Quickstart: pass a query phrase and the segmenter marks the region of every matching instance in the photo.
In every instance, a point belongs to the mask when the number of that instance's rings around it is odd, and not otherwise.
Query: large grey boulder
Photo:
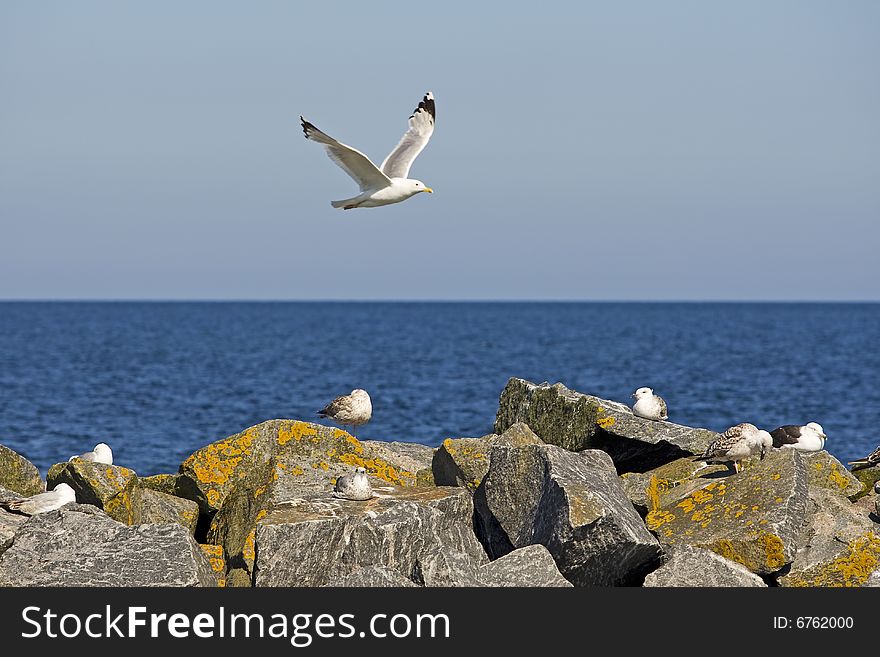
[[[50,490],[60,483],[65,483],[72,487],[78,503],[93,505],[103,510],[113,519],[126,524],[136,524],[141,492],[136,473],[128,468],[75,459],[74,461],[55,464],[48,470],[47,485]]]
[[[135,510],[133,524],[159,524],[176,523],[186,528],[190,534],[195,534],[199,518],[199,508],[197,502],[150,489],[145,488],[140,491],[139,500],[139,505]]]
[[[457,551],[483,563],[488,561],[472,530],[473,508],[471,494],[463,488],[431,487],[376,486],[374,499],[361,502],[337,499],[326,493],[307,493],[284,502],[274,503],[257,523],[255,537],[254,585],[259,586],[321,586],[364,567],[383,566],[391,568],[408,577],[413,573],[418,557],[438,547]]]
[[[18,529],[13,544],[0,557],[0,586],[216,586],[216,580],[207,559],[198,545],[184,528],[177,524],[129,526],[115,521],[93,506],[71,504],[57,510],[32,516]]]
[[[712,551],[683,544],[668,547],[663,565],[646,576],[644,583],[644,587],[767,587],[766,583],[759,577],[741,565],[722,557]]]
[[[395,570],[384,566],[367,566],[339,578],[324,586],[331,587],[414,587],[418,586],[411,580]]]
[[[847,469],[843,464],[825,450],[819,452],[807,453],[798,452],[804,461],[808,477],[808,486],[813,487],[819,487],[847,497],[853,498],[862,493],[864,487],[862,482],[851,473]]]
[[[590,450],[574,453],[553,445],[532,445],[520,447],[496,447],[492,449],[488,474],[475,492],[474,501],[477,517],[476,530],[491,557],[500,557],[515,549],[535,544],[542,544],[548,549],[563,576],[575,585],[621,585],[637,583],[659,563],[661,552],[658,542],[647,530],[623,490],[611,459],[604,451]]]
[[[686,544],[709,549],[726,558],[744,565],[755,574],[766,575],[776,573],[794,560],[807,512],[807,476],[804,463],[797,451],[790,449],[771,450],[765,459],[738,473],[711,480],[704,480],[698,488],[683,498],[658,496],[659,505],[651,507],[645,519],[647,526],[665,544],[675,545]]]
[[[841,495],[820,487],[812,487],[809,491],[808,514],[795,557],[787,572],[778,578],[778,583],[783,586],[807,586],[838,587],[861,586],[880,564],[880,534],[876,530],[879,526],[870,519],[869,512]]]
[[[30,461],[6,446],[0,444],[0,486],[23,496],[30,496],[44,491],[44,486],[38,470]]]
[[[636,472],[625,473],[619,477],[628,497],[640,514],[644,516],[651,510],[679,501],[696,490],[728,474],[730,468],[724,464],[707,464],[691,456],[677,459],[661,466],[642,473]]]
[[[418,558],[412,579],[423,586],[432,587],[572,587],[571,583],[562,576],[552,556],[545,546],[535,544],[517,549],[489,563],[483,563],[469,555],[453,550],[440,548],[431,550]]]
[[[627,405],[572,391],[562,384],[536,383],[512,377],[501,394],[494,430],[498,435],[517,422],[525,422],[543,441],[574,451],[589,449],[600,449],[610,454],[618,472],[642,472],[684,456],[701,454],[718,435],[710,430],[645,419],[635,416]]]
[[[492,447],[499,445],[514,446],[521,446],[529,444],[543,444],[542,440],[524,423],[517,423],[509,427],[502,435],[492,434],[478,438],[447,438],[434,453],[432,464],[433,477],[436,485],[466,486],[471,489],[476,489],[489,470],[489,457]]]

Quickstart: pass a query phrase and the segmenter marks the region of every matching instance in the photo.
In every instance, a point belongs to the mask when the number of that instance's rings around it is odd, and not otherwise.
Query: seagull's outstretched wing
[[[339,142],[325,134],[301,116],[302,127],[306,138],[315,141],[324,145],[328,156],[352,178],[357,182],[362,192],[371,189],[381,189],[391,184],[390,178],[376,167],[368,157],[359,151]]]
[[[389,177],[407,178],[409,171],[414,160],[425,147],[434,131],[435,117],[435,103],[433,95],[429,90],[424,97],[409,119],[409,127],[397,145],[385,159],[380,168]]]

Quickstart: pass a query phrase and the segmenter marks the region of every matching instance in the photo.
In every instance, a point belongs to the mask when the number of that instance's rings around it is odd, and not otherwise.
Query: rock
[[[543,545],[530,545],[513,551],[483,566],[481,570],[491,586],[506,587],[569,587],[573,585],[561,575],[551,554]]]
[[[535,384],[521,379],[511,378],[501,395],[494,431],[499,434],[517,422],[525,422],[543,441],[574,451],[589,449],[601,449],[611,455],[618,472],[643,472],[684,456],[701,454],[718,434],[709,430],[638,418],[623,404],[595,397],[570,390],[562,384]]]
[[[871,490],[878,492],[875,487],[880,481],[880,464],[874,466],[865,468],[857,469],[850,473],[863,484],[863,490],[861,494],[857,494],[857,496],[861,496],[870,493]]]
[[[664,543],[672,545],[686,544],[709,549],[726,558],[744,565],[753,572],[761,575],[775,573],[793,561],[807,510],[807,476],[804,464],[796,450],[780,449],[771,451],[763,461],[758,461],[748,469],[707,483],[683,498],[665,503],[649,510],[645,520],[648,528]]]
[[[220,509],[227,496],[235,489],[255,491],[269,485],[279,468],[301,477],[305,484],[317,484],[361,466],[371,475],[388,483],[411,486],[419,483],[418,471],[406,469],[418,467],[423,471],[430,466],[426,447],[376,441],[361,442],[341,429],[296,420],[270,420],[249,428],[242,432],[211,444],[195,452],[182,463],[175,491],[187,485],[196,487],[202,495],[202,513],[210,515]]]
[[[356,570],[324,586],[333,587],[417,587],[415,583],[395,570],[382,566],[370,566]]]
[[[525,423],[516,423],[506,430],[502,435],[492,434],[478,438],[450,438],[445,440],[434,454],[432,465],[433,477],[436,485],[465,486],[473,490],[479,485],[489,469],[489,453],[494,445],[520,446],[531,444],[543,444],[541,440]]]
[[[861,493],[864,487],[862,482],[850,473],[843,464],[826,451],[822,450],[814,453],[799,453],[804,460],[807,472],[809,487],[821,487],[842,495],[853,498]]]
[[[766,583],[759,577],[741,565],[720,556],[712,551],[683,544],[668,547],[664,565],[645,577],[644,587],[767,587]]]
[[[31,496],[44,491],[43,483],[38,470],[32,463],[8,447],[0,445],[0,486],[23,496]]]
[[[486,557],[472,530],[473,507],[470,493],[462,488],[385,486],[373,488],[378,496],[364,503],[335,499],[324,493],[312,493],[272,507],[256,524],[254,580],[255,586],[321,586],[367,566],[387,566],[407,577],[413,572],[417,559],[428,551],[440,547],[458,551],[485,562]]]
[[[868,578],[863,585],[865,587],[880,587],[880,569],[873,572]]]
[[[487,580],[481,576],[480,568],[483,564],[472,556],[459,551],[441,547],[437,547],[428,550],[416,558],[413,570],[412,579],[420,585],[430,587],[481,587],[488,586]]]
[[[13,538],[16,532],[27,519],[27,516],[17,513],[9,512],[0,507],[0,555],[12,544]],[[21,495],[17,493],[0,486],[0,503],[19,499]]]
[[[228,567],[226,575],[226,582],[225,586],[228,588],[243,588],[252,587],[252,575],[247,569],[238,567],[234,568]]]
[[[256,525],[272,506],[318,492],[329,497],[337,477],[359,466],[367,469],[373,487],[391,484],[410,487],[430,483],[432,476],[425,473],[433,457],[433,448],[407,443],[386,443],[379,441],[359,441],[342,430],[309,423],[284,420],[267,422],[253,429],[255,438],[249,442],[251,452],[262,454],[272,451],[273,455],[266,467],[261,460],[257,473],[240,473],[234,476],[236,484],[225,483],[214,496],[207,487],[205,497],[223,500],[207,531],[207,542],[224,546],[229,568],[242,568],[252,574]],[[255,440],[263,441],[260,446],[254,448]]]
[[[150,489],[143,489],[138,498],[139,503],[134,510],[132,524],[148,524],[176,523],[186,528],[190,534],[195,534],[199,516],[199,508],[196,502]]]
[[[0,557],[0,586],[217,586],[209,563],[202,551],[185,529],[178,524],[129,526],[117,522],[93,506],[71,504],[60,509],[31,517],[19,529],[12,545]]]
[[[680,500],[696,490],[729,473],[729,468],[723,464],[707,464],[692,457],[681,458],[643,473],[632,472],[621,475],[620,480],[628,497],[639,513],[644,517],[651,508],[659,508]]]
[[[218,545],[200,544],[199,545],[208,560],[219,587],[225,587],[227,583],[226,578],[227,567],[224,552],[222,547]]]
[[[622,488],[610,457],[602,451],[590,450],[574,453],[553,445],[530,445],[522,447],[495,446],[491,451],[489,472],[474,494],[477,532],[491,557],[501,557],[514,549],[536,544],[547,547],[563,576],[575,585],[618,585],[639,582],[659,561],[661,551],[656,539],[648,533]]]
[[[127,468],[78,460],[56,464],[49,469],[47,480],[48,489],[52,489],[59,483],[67,483],[75,490],[77,501],[81,504],[90,504],[102,509],[113,519],[126,524],[136,524],[141,492],[135,472]]]
[[[869,518],[866,511],[851,503],[847,498],[823,488],[814,487],[809,490],[809,515],[795,558],[787,572],[777,579],[781,586],[817,586],[828,587],[861,586],[880,565],[880,536],[874,530],[876,526]]]

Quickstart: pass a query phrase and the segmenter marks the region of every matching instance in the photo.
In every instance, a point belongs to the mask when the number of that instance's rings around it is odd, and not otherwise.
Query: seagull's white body
[[[408,173],[414,160],[427,144],[434,130],[435,116],[435,105],[433,95],[429,90],[410,117],[408,130],[379,168],[363,153],[336,140],[320,130],[300,116],[305,137],[324,145],[328,156],[353,179],[358,183],[361,193],[355,197],[331,202],[334,208],[351,209],[365,207],[377,207],[401,202],[421,192],[433,193],[432,189],[419,180],[408,178]]]
[[[360,501],[370,500],[373,496],[372,487],[366,474],[366,470],[362,467],[358,467],[353,475],[343,475],[338,478],[334,488],[334,497],[345,499]]]
[[[92,451],[70,457],[69,462],[77,459],[109,465],[112,465],[113,461],[113,456],[111,448],[106,443],[98,443]]]
[[[33,515],[50,511],[57,509],[69,503],[76,501],[76,496],[74,490],[67,483],[58,483],[52,491],[37,494],[31,497],[4,503],[3,506],[12,511],[27,515]]]
[[[647,387],[643,387],[636,390],[632,395],[636,400],[632,408],[634,414],[639,417],[654,420],[668,420],[667,407],[665,401],[660,397],[654,394],[652,389]]]
[[[805,452],[815,452],[823,450],[827,437],[822,426],[814,421],[802,426],[794,425],[784,425],[772,431],[774,446],[782,448],[791,448]]]

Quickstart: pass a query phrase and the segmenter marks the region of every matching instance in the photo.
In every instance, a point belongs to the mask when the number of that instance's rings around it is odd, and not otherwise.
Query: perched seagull
[[[767,451],[771,448],[773,443],[771,435],[767,432],[759,429],[751,423],[742,423],[729,428],[710,444],[702,456],[697,457],[701,460],[705,460],[709,463],[720,462],[733,462],[735,470],[738,474],[740,467],[740,461],[754,455],[760,454],[762,460],[765,456]]]
[[[793,425],[786,425],[779,427],[771,432],[774,447],[789,447],[805,452],[814,452],[823,450],[827,437],[821,425],[815,422],[811,422],[803,426]]]
[[[33,515],[58,509],[68,503],[77,501],[74,490],[67,483],[58,483],[51,492],[40,493],[27,498],[5,502],[0,505],[8,510],[26,515]]]
[[[372,409],[370,396],[364,389],[355,389],[349,395],[339,396],[317,413],[319,417],[331,419],[344,426],[351,426],[353,436],[355,427],[365,424],[371,419]]]
[[[110,465],[113,463],[113,456],[111,448],[106,443],[98,443],[92,451],[70,457],[68,461],[72,461],[76,459]]]
[[[850,469],[853,471],[870,467],[880,463],[880,445],[873,451],[867,457],[850,462],[849,465],[854,466]]]
[[[368,157],[359,151],[337,141],[321,131],[301,116],[301,122],[306,138],[324,145],[329,157],[351,177],[360,187],[360,195],[331,203],[334,208],[351,209],[361,207],[376,207],[401,202],[420,192],[433,193],[432,189],[420,181],[407,177],[412,163],[427,144],[434,130],[435,118],[435,104],[433,95],[429,90],[409,118],[409,127],[397,145],[385,159],[380,167],[376,167]]]
[[[334,497],[351,500],[361,501],[370,500],[373,496],[373,491],[364,467],[356,467],[354,475],[343,475],[338,478],[334,488]]]
[[[653,390],[648,387],[641,387],[634,392],[632,397],[636,400],[632,408],[634,414],[639,417],[654,420],[667,420],[668,418],[666,402],[660,396],[653,394]]]

